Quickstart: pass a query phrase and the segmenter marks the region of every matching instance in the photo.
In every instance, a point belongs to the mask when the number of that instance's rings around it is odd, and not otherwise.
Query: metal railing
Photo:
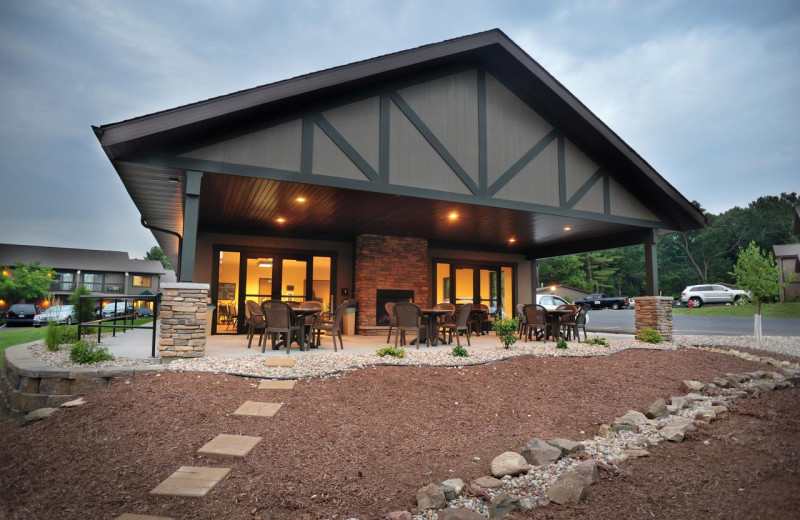
[[[81,330],[97,329],[97,342],[101,343],[103,329],[111,329],[112,337],[116,337],[116,331],[121,328],[123,332],[129,329],[145,329],[152,330],[151,351],[151,357],[156,358],[156,331],[161,295],[121,295],[115,294],[113,295],[80,295],[78,310],[78,340],[81,340]],[[93,305],[96,300],[105,301],[114,305],[113,316],[103,317],[103,305],[99,307],[97,318],[89,321],[82,321],[84,315],[83,310],[84,305]],[[152,323],[143,325],[136,325],[134,320],[138,317],[133,302],[153,302],[152,317]],[[122,314],[117,314],[117,308],[122,308]],[[118,325],[118,321],[122,321],[122,325]]]

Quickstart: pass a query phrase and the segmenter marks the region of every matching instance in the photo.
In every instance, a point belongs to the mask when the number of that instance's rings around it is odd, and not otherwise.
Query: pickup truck
[[[574,305],[580,306],[588,304],[594,309],[610,308],[616,310],[628,307],[629,303],[628,298],[624,297],[606,297],[602,294],[591,294],[582,299],[573,301]]]

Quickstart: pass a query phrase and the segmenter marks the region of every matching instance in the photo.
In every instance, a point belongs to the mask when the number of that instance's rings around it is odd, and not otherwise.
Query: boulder
[[[680,442],[684,441],[685,433],[695,429],[694,425],[690,422],[686,421],[675,421],[660,429],[659,432],[666,440],[673,442]]]
[[[682,390],[686,393],[705,393],[708,388],[706,384],[700,381],[694,380],[684,380],[682,383]]]
[[[717,377],[712,380],[712,383],[716,386],[720,388],[731,388],[734,384],[728,379],[720,377]]]
[[[384,520],[412,520],[412,516],[410,512],[406,511],[395,511],[387,514]]]
[[[638,431],[638,426],[647,422],[647,419],[645,415],[635,410],[630,410],[624,415],[616,418],[611,425],[613,430],[616,432],[623,431],[630,431],[634,432]]]
[[[474,491],[479,492],[484,490],[501,488],[503,485],[502,481],[493,477],[489,476],[483,476],[473,480],[470,486]]]
[[[795,382],[800,381],[800,369],[787,368],[783,367],[778,369],[780,374],[781,374],[790,381]]]
[[[716,412],[709,408],[703,408],[696,411],[695,415],[695,419],[701,421],[708,423],[716,419]]]
[[[518,496],[510,494],[505,491],[501,491],[492,500],[489,507],[489,519],[500,518],[514,511],[520,510],[520,500]]]
[[[430,484],[418,490],[416,494],[417,504],[420,509],[439,509],[447,507],[447,502],[444,493],[440,487],[434,484]]]
[[[667,416],[669,415],[669,411],[667,407],[666,403],[664,399],[657,399],[647,408],[644,415],[650,419],[654,419]]]
[[[672,405],[677,407],[678,409],[679,410],[684,409],[689,406],[688,405],[687,401],[681,397],[671,397],[671,403]]]
[[[446,480],[439,484],[439,486],[443,491],[448,502],[462,495],[466,484],[463,480],[458,478]]]
[[[775,384],[769,381],[765,381],[754,386],[762,393],[771,391],[775,389]]]
[[[83,397],[79,397],[79,398],[72,400],[66,402],[61,404],[60,407],[69,408],[81,406],[81,405],[86,404],[86,402]]]
[[[525,511],[531,510],[534,509],[535,505],[534,500],[530,498],[520,499],[520,510]]]
[[[726,373],[724,377],[733,384],[737,385],[741,383],[749,380],[751,378],[746,374],[740,374]]]
[[[537,438],[532,438],[523,445],[521,449],[521,454],[527,462],[534,466],[545,466],[555,462],[561,457],[561,450]]]
[[[508,475],[513,476],[525,472],[529,469],[529,464],[525,458],[518,453],[508,451],[494,458],[491,464],[490,473],[496,477],[502,477]]]
[[[778,372],[771,371],[766,373],[764,378],[769,380],[780,381],[785,379],[785,378],[782,374]]]
[[[708,399],[710,398],[706,396],[701,394],[694,393],[690,393],[682,397],[689,404],[693,404],[694,402]]]
[[[442,510],[437,513],[439,520],[485,520],[485,517],[474,511],[463,508],[448,508]]]
[[[25,415],[23,420],[25,424],[29,424],[47,418],[58,410],[55,408],[39,408]]]
[[[676,406],[672,405],[666,405],[668,412],[673,415],[676,414],[679,410],[680,409]]]
[[[599,483],[599,475],[597,467],[597,462],[594,460],[587,460],[580,463],[575,467],[575,471],[580,474],[586,486],[594,485]]]
[[[568,471],[561,474],[553,484],[549,488],[547,492],[547,497],[549,501],[559,504],[576,504],[586,496],[587,490],[587,486],[584,482],[583,477],[575,471]]]
[[[715,412],[717,415],[728,412],[728,407],[720,405],[714,405],[716,406],[711,406],[709,409]]]
[[[611,426],[606,424],[602,424],[598,429],[598,436],[608,439],[614,437],[616,434]]]
[[[563,456],[573,453],[577,451],[582,448],[582,444],[578,442],[572,441],[567,439],[563,439],[559,438],[548,441],[550,445],[560,449]]]

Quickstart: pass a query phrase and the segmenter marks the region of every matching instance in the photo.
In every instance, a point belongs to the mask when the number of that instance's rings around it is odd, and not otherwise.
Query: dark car
[[[18,325],[33,326],[34,322],[34,318],[39,312],[34,304],[14,304],[9,309],[7,313],[7,326],[14,326]]]
[[[135,312],[138,317],[151,317],[153,316],[153,312],[150,308],[143,306],[135,308]]]

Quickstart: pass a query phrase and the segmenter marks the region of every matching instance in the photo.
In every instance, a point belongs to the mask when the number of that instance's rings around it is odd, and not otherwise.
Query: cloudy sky
[[[536,0],[378,1],[346,0],[235,1],[201,0],[4,0],[0,8],[0,242],[123,250],[139,258],[156,242],[139,224],[139,215],[89,126],[105,124],[334,66],[489,29],[499,27],[568,88],[687,197],[716,213],[765,195],[800,190],[800,1],[610,0],[540,1]]]

